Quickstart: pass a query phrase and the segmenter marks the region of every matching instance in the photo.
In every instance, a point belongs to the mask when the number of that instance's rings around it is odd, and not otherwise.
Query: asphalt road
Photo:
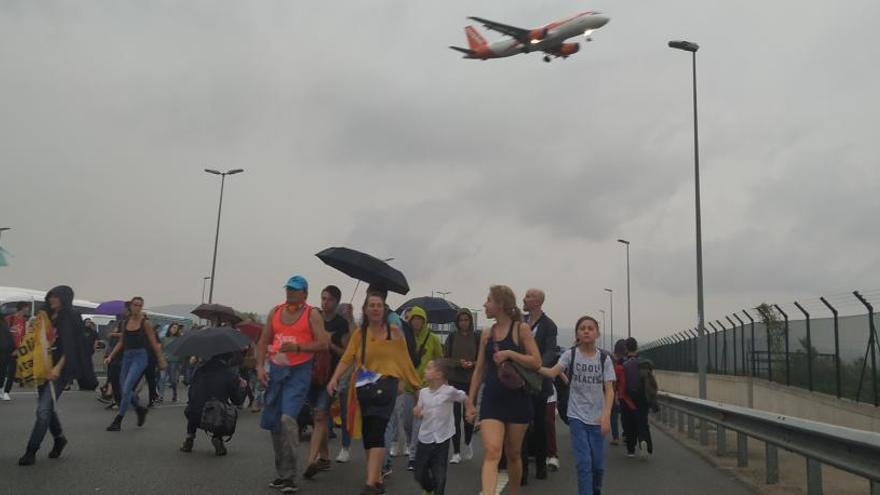
[[[134,413],[126,418],[121,433],[103,431],[116,413],[104,410],[91,392],[66,392],[60,402],[61,418],[69,444],[61,459],[51,460],[46,458],[52,439],[48,436],[34,466],[20,467],[15,464],[24,449],[34,418],[35,394],[15,391],[12,402],[0,402],[0,494],[56,494],[60,495],[99,494],[272,494],[276,492],[267,486],[274,477],[273,456],[268,433],[258,428],[257,414],[242,411],[236,436],[230,444],[228,456],[217,458],[203,432],[197,439],[194,453],[186,454],[177,451],[186,429],[182,405],[163,405],[151,410],[144,428],[135,427]],[[701,458],[662,433],[656,432],[656,454],[646,461],[625,458],[622,448],[614,448],[609,452],[604,494],[685,494],[742,495],[754,493],[744,485],[715,469]],[[318,474],[315,481],[297,480],[302,494],[358,494],[364,479],[363,451],[357,441],[353,445],[351,462],[343,464],[334,463],[331,471]],[[532,480],[520,494],[576,494],[576,485],[567,428],[561,421],[557,429],[562,468],[545,481]],[[474,460],[449,467],[447,493],[472,495],[479,492],[479,442],[475,439],[476,455]],[[404,458],[396,458],[392,476],[387,481],[388,494],[420,494],[421,490],[406,470]],[[335,440],[330,453],[335,457],[338,445]],[[300,445],[300,452],[304,457],[306,445]]]

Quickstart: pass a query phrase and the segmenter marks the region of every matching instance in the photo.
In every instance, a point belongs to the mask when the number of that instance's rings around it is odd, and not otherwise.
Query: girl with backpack
[[[599,323],[594,317],[582,316],[576,323],[577,346],[563,353],[556,365],[551,368],[542,367],[539,373],[552,378],[562,375],[566,377],[570,385],[567,412],[567,416],[576,466],[579,495],[592,495],[601,493],[606,453],[606,436],[610,431],[610,418],[614,395],[615,370],[613,362],[609,354],[597,348],[597,340],[599,336]]]

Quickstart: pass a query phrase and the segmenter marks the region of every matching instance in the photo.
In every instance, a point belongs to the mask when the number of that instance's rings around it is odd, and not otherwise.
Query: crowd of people
[[[179,451],[192,453],[197,429],[204,428],[205,410],[213,400],[260,412],[260,427],[268,431],[275,458],[275,478],[269,485],[285,494],[298,491],[297,478],[314,479],[332,467],[329,439],[334,436],[341,440],[335,461],[350,462],[352,438],[361,438],[366,455],[362,495],[385,493],[385,481],[393,472],[393,456],[406,456],[406,468],[424,493],[443,495],[449,466],[474,459],[473,437],[479,432],[483,454],[481,472],[482,494],[495,493],[499,470],[506,470],[512,495],[533,478],[541,481],[560,468],[560,451],[556,442],[556,412],[569,427],[579,495],[601,493],[609,434],[611,446],[620,445],[622,432],[626,456],[649,456],[653,451],[647,415],[655,406],[656,385],[650,361],[639,358],[637,342],[632,338],[616,342],[612,354],[598,348],[599,322],[587,315],[576,321],[575,342],[559,348],[557,324],[544,312],[545,294],[539,289],[528,289],[520,306],[509,286],[491,286],[483,310],[493,324],[480,333],[469,310],[460,310],[444,343],[432,329],[426,310],[416,306],[398,316],[386,303],[387,290],[370,285],[357,322],[351,304],[342,304],[340,288],[330,285],[321,290],[320,307],[308,305],[309,285],[304,277],[292,276],[285,285],[285,301],[271,308],[259,339],[246,351],[221,354],[200,361],[168,351],[181,336],[181,326],[173,324],[162,339],[143,310],[144,298],[133,297],[109,335],[105,358],[108,376],[100,394],[117,412],[107,431],[119,432],[128,409],[134,409],[139,427],[145,424],[150,405],[163,401],[167,387],[176,403],[180,378],[187,384],[186,433]],[[58,458],[68,443],[54,408],[62,393],[74,379],[81,385],[91,383],[91,355],[97,345],[86,324],[72,308],[73,290],[61,285],[46,294],[46,312],[52,323],[52,366],[45,381],[39,385],[35,425],[20,465],[32,465],[47,431],[54,437],[49,458]],[[0,385],[8,388],[16,366],[9,365],[23,336],[29,308],[23,307],[0,322]],[[298,459],[298,447],[305,423],[312,427],[306,459]],[[216,455],[226,455],[224,436],[216,433],[211,440]],[[149,403],[139,402],[138,386],[147,382]]]

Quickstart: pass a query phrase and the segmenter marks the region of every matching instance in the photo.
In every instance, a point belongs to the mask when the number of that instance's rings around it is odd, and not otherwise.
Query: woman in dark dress
[[[521,448],[524,434],[533,415],[531,399],[524,388],[510,389],[501,382],[498,376],[499,365],[509,359],[529,369],[538,370],[541,365],[540,353],[528,325],[522,322],[522,316],[516,304],[516,297],[508,286],[492,286],[484,307],[487,318],[495,318],[495,323],[489,331],[481,333],[480,348],[466,405],[468,421],[473,421],[476,416],[475,400],[481,385],[484,385],[480,413],[480,430],[484,451],[482,470],[482,493],[495,493],[499,460],[503,449],[507,462],[511,494],[516,495],[519,489],[522,472]]]

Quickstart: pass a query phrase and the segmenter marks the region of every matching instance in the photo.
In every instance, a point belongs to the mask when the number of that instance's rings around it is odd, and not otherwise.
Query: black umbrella
[[[169,345],[167,351],[171,354],[180,358],[188,356],[193,356],[204,359],[217,355],[245,350],[251,342],[247,336],[236,329],[231,327],[213,327],[205,329],[191,331],[185,335],[177,339]]]
[[[454,322],[457,314],[460,308],[457,305],[442,298],[430,297],[419,297],[411,299],[402,304],[395,312],[402,314],[406,310],[414,306],[419,306],[427,312],[429,323],[436,323],[440,324]]]
[[[405,295],[409,292],[409,285],[404,275],[398,270],[390,266],[386,262],[367,254],[346,247],[331,247],[316,254],[324,263],[360,281],[380,286],[390,291]]]
[[[227,323],[235,325],[241,322],[242,318],[238,316],[234,309],[228,306],[217,304],[201,304],[192,311],[190,312],[197,316],[211,321],[216,324]]]

